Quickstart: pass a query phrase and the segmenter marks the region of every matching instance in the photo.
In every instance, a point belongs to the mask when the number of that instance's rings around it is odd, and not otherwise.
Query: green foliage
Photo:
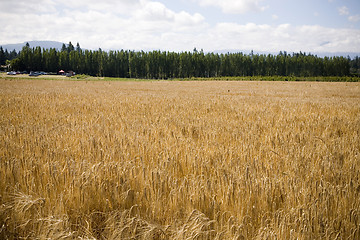
[[[18,58],[12,61],[12,69],[18,70],[56,72],[62,69],[65,71],[72,70],[78,73],[101,77],[134,78],[157,79],[182,78],[206,78],[229,77],[258,76],[286,76],[288,81],[291,81],[293,77],[342,76],[347,76],[359,70],[358,58],[354,60],[342,57],[327,57],[321,58],[315,55],[303,53],[294,53],[291,55],[285,52],[281,52],[277,55],[270,54],[266,55],[235,53],[220,54],[210,53],[206,53],[195,49],[191,52],[184,52],[148,51],[150,52],[121,50],[120,51],[82,50],[78,42],[76,48],[69,42],[68,47],[64,44],[61,50],[52,49],[30,48],[28,45],[23,48]]]
[[[1,46],[0,48],[0,65],[5,65],[6,59],[5,52]]]

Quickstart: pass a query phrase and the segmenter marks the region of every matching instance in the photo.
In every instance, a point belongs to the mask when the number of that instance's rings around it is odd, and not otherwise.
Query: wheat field
[[[0,87],[0,239],[9,239],[360,239],[360,83],[276,82],[202,82],[160,81],[126,82],[27,80],[2,80]]]

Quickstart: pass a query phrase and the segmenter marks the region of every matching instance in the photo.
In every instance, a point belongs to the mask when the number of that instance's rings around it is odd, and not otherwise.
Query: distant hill
[[[39,46],[42,48],[48,49],[51,48],[55,48],[59,50],[61,49],[63,44],[62,42],[52,41],[28,41],[29,44],[31,48]],[[21,50],[22,50],[23,46],[25,46],[27,42],[23,42],[25,43],[10,44],[2,45],[0,43],[0,46],[2,46],[5,52],[6,48],[9,52],[14,50],[18,52]],[[67,47],[67,44],[66,45]]]
[[[352,59],[353,59],[357,56],[360,56],[360,52],[356,53],[357,52],[306,52],[306,54],[312,53],[310,54],[314,55],[318,55],[317,56],[322,58],[325,57],[330,57],[339,56],[348,57],[348,56]],[[237,53],[241,52],[248,55],[249,54],[251,53],[251,50],[240,50],[230,49],[226,49],[224,50],[215,50],[214,53],[220,54],[233,53]],[[257,51],[256,52],[254,49],[253,54],[259,54],[259,55],[263,54],[268,55],[268,54],[277,55],[281,52],[277,52]],[[287,54],[291,54],[291,56],[293,52],[287,51]],[[302,51],[303,53],[305,52],[303,51]]]

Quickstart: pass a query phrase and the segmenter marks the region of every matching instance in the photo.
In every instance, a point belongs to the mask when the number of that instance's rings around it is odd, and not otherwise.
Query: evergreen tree
[[[75,49],[72,43],[70,42],[72,41],[70,41],[67,48],[68,53],[70,53],[70,52],[75,50]]]
[[[69,64],[69,55],[67,51],[61,51],[59,54],[59,68],[62,70],[66,71],[71,70]]]
[[[44,70],[44,68],[42,62],[42,53],[41,46],[40,48],[39,46],[32,50],[33,51],[32,53],[33,57],[32,58],[31,69],[35,71],[40,71]]]
[[[79,54],[81,52],[81,48],[79,42],[77,42],[76,49],[76,50]]]
[[[77,72],[97,76],[126,77],[157,79],[203,77],[234,76],[271,76],[275,75],[288,76],[346,76],[359,70],[359,58],[352,59],[341,57],[328,57],[320,58],[315,55],[299,52],[291,55],[286,52],[281,52],[277,55],[262,55],[251,53],[247,55],[242,53],[233,53],[221,54],[209,53],[205,54],[195,48],[190,52],[183,52],[179,53],[162,51],[152,51],[148,52],[140,51],[111,51],[107,52],[100,49],[95,51],[86,50],[82,51],[78,42],[76,45],[76,50],[70,41],[68,45],[62,44],[61,52],[54,49],[45,49],[43,50],[39,47],[33,48],[27,43],[18,55],[15,50],[10,53],[0,48],[0,62],[3,64],[6,60],[14,58],[11,65],[17,70],[38,71],[43,70],[55,72],[61,69],[66,70],[73,70]]]
[[[15,70],[25,70],[29,72],[31,71],[33,54],[31,48],[30,50],[30,45],[27,43],[22,49],[20,53],[19,61],[17,65],[21,68],[17,69]]]
[[[7,58],[6,60],[5,52],[2,47],[1,45],[0,47],[0,65],[5,65]]]
[[[7,49],[5,53],[7,56],[8,54],[8,58],[6,59],[10,60],[14,59],[18,57],[18,54],[14,48],[10,53],[7,54]]]
[[[63,43],[62,45],[61,52],[63,52],[67,51],[67,48],[65,44]]]

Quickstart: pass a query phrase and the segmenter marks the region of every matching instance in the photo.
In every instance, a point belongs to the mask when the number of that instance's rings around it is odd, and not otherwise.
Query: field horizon
[[[5,239],[189,239],[360,239],[360,82],[234,81],[80,81],[76,79],[13,78],[2,76],[0,82],[0,238]]]
[[[77,81],[111,81],[115,82],[122,81],[182,81],[180,82],[189,81],[252,81],[271,82],[275,81],[294,82],[360,82],[360,76],[345,76],[341,77],[337,76],[328,76],[306,77],[284,76],[248,76],[228,77],[224,76],[220,77],[202,77],[180,78],[157,79],[145,78],[130,78],[108,77],[102,77],[79,74],[71,77],[67,77],[63,75],[42,75],[34,77],[27,74],[8,75],[4,72],[0,74],[0,79],[7,80],[54,80]]]

